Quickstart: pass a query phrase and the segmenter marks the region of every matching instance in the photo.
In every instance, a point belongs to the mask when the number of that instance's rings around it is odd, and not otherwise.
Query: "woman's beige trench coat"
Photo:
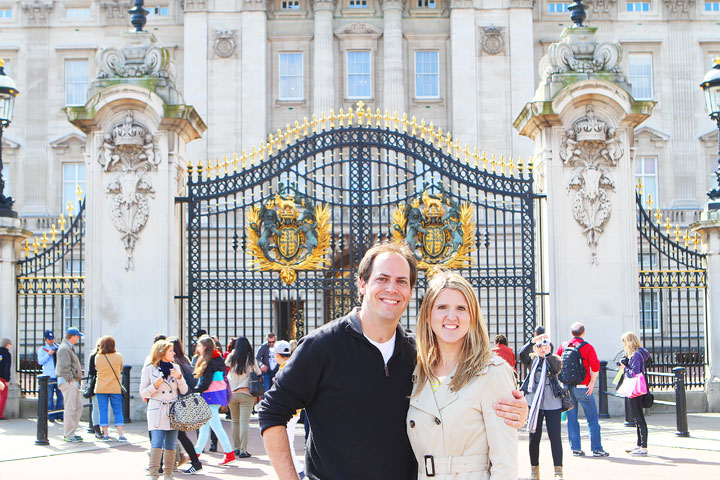
[[[170,425],[169,413],[171,405],[178,399],[178,394],[184,394],[189,390],[185,380],[182,376],[177,380],[171,376],[167,379],[165,379],[159,388],[155,388],[154,384],[157,379],[163,377],[159,367],[149,364],[143,367],[140,386],[140,393],[142,397],[147,399],[147,414],[148,430],[173,430]],[[180,367],[173,362],[173,368],[182,374]]]
[[[418,479],[426,479],[428,473],[436,473],[433,479],[444,480],[518,480],[518,443],[516,429],[505,424],[504,419],[497,416],[492,406],[499,398],[512,398],[512,390],[516,388],[513,371],[506,361],[494,355],[489,365],[456,393],[447,388],[451,378],[447,377],[434,393],[428,381],[419,394],[415,395],[418,385],[414,383],[406,423],[408,435],[418,463]],[[412,381],[418,381],[415,374]]]

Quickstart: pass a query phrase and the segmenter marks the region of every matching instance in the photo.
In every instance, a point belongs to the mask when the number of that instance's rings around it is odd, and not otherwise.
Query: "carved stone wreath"
[[[231,57],[234,53],[236,46],[233,30],[216,30],[213,46],[213,50],[216,55],[222,58],[226,58]]]
[[[505,45],[502,32],[498,27],[492,25],[482,29],[483,33],[482,40],[482,50],[489,55],[497,55],[503,53]]]
[[[120,234],[127,256],[125,270],[134,270],[133,259],[134,249],[140,232],[146,224],[149,214],[149,199],[155,193],[148,172],[157,169],[161,159],[153,138],[146,127],[135,120],[133,111],[127,110],[122,123],[117,124],[104,136],[98,160],[105,172],[112,172],[110,181],[106,184],[106,192],[111,198],[111,221]]]

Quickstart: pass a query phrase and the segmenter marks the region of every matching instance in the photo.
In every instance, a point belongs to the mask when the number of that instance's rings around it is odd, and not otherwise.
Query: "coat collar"
[[[449,377],[440,386],[434,393],[428,380],[419,394],[411,397],[410,402],[411,406],[428,413],[436,417],[440,417],[440,411],[454,402],[459,398],[459,394],[450,390],[448,383],[449,378],[456,372],[454,370]],[[413,378],[414,384],[416,381],[416,377],[414,374]]]

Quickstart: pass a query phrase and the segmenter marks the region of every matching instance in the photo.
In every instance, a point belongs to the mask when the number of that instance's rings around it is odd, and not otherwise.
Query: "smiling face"
[[[464,295],[459,291],[454,289],[446,288],[439,293],[432,307],[430,314],[430,325],[440,348],[449,347],[457,348],[461,346],[470,328],[471,318],[468,303]]]
[[[359,282],[360,292],[363,297],[361,310],[363,318],[367,317],[384,323],[397,322],[406,309],[412,293],[409,264],[403,256],[397,253],[387,252],[378,255],[374,261],[372,271],[367,281],[361,279]]]
[[[162,357],[162,361],[167,362],[173,362],[175,357],[175,353],[173,347],[168,347],[170,348],[167,348]]]

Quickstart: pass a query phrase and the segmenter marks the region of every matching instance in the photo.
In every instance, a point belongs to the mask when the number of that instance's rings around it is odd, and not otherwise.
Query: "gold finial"
[[[300,126],[299,121],[295,120],[294,125],[295,136],[294,137],[295,140],[299,140],[300,136],[300,132],[301,130]],[[333,121],[334,119],[334,114],[333,116]],[[331,112],[332,114],[332,109]]]
[[[499,164],[500,166],[500,174],[504,175],[504,171],[505,165],[504,155],[501,155]]]
[[[72,218],[73,214],[74,208],[72,204],[72,201],[68,201],[68,205],[66,208],[66,209],[69,213],[69,218]]]
[[[330,128],[333,129],[335,128],[335,114],[334,109],[331,109],[330,112],[330,118],[329,116],[330,124]]]
[[[683,239],[684,241],[684,245],[686,248],[689,247],[690,241],[690,237],[688,229],[687,231],[686,229],[685,234]]]
[[[514,171],[515,165],[512,155],[508,164],[509,174],[512,176],[514,176]]]
[[[425,140],[425,130],[426,132],[425,122],[424,118],[421,118],[420,129],[421,133],[420,135],[420,139]]]
[[[474,162],[474,168],[478,169],[479,163],[478,164],[479,159],[478,151],[477,147],[474,147],[473,154],[472,154]]]
[[[0,67],[4,67],[5,63],[5,62],[4,58],[0,57]]]
[[[467,142],[464,146],[463,152],[464,156],[465,163],[470,164],[469,158],[470,160],[470,154],[468,145]]]
[[[257,153],[257,148],[254,144],[250,155],[250,165],[251,167],[254,166],[255,162],[255,158],[258,152]]]
[[[402,131],[403,133],[407,133],[408,129],[408,124],[407,113],[403,113],[403,116],[401,124],[402,124]]]
[[[39,245],[37,237],[34,237],[33,240],[33,248],[34,254],[38,254],[39,252]]]
[[[416,129],[417,127],[416,116],[413,115],[411,121],[410,125],[411,127],[411,135],[416,136]]]
[[[669,217],[667,218],[666,219],[665,227],[666,229],[666,234],[669,238],[671,231],[671,226]]]
[[[647,199],[647,203],[650,211],[652,211],[653,205],[654,203],[652,199],[652,195],[650,194],[648,194]]]
[[[224,171],[225,175],[228,175],[229,173],[229,164],[227,156],[224,156]]]
[[[399,115],[397,110],[395,110],[393,114],[393,119],[392,117],[393,124],[393,128],[397,131],[399,128],[399,121],[400,123]]]
[[[306,138],[308,136],[309,128],[310,125],[308,121],[308,117],[306,115],[303,120],[303,134]]]
[[[289,123],[287,124],[286,125],[286,129],[283,138],[286,145],[286,146],[290,144],[291,128]],[[325,114],[323,114],[323,128],[325,128]]]
[[[321,128],[322,130],[326,130],[327,128],[327,116],[325,112],[322,112],[321,121]]]
[[[391,125],[391,119],[389,109],[385,109],[384,116],[383,115],[384,127],[385,129],[389,129]]]
[[[720,63],[720,56],[718,55],[716,55],[713,60],[713,65],[719,65]]]
[[[680,240],[680,229],[678,225],[676,225],[675,230],[675,238],[676,242],[679,242]]]
[[[77,196],[79,204],[81,202],[82,202],[83,195],[84,193],[80,185],[81,184],[78,184],[75,192]]]
[[[491,161],[490,162],[492,169],[493,173],[496,173],[496,164],[495,155],[494,153],[491,157]]]
[[[238,171],[238,167],[239,159],[237,154],[236,151],[233,155],[233,172],[237,172]]]
[[[344,109],[342,108],[340,108],[338,115],[339,124],[337,125],[340,127],[344,127],[345,117]]]
[[[382,113],[380,109],[381,108],[376,108],[375,117],[375,126],[377,127],[381,127],[382,125]]]
[[[443,132],[442,128],[438,127],[437,132],[437,148],[441,149],[444,142]]]
[[[657,224],[660,224],[662,219],[662,214],[658,206],[656,209],[654,216]]]
[[[188,175],[191,179],[192,178],[194,173],[192,160],[189,160],[188,162],[187,169]]]
[[[317,126],[318,122],[317,118],[317,114],[313,114],[311,125],[312,125],[312,133],[316,133],[317,131]]]
[[[366,126],[370,127],[371,125],[372,127],[372,111],[370,107],[371,106],[367,106],[365,111],[366,121]]]
[[[51,242],[54,243],[56,239],[57,232],[56,225],[54,224],[52,224],[51,231]]]
[[[693,242],[695,251],[697,251],[698,250],[699,236],[697,232],[696,232],[693,237],[692,242]]]
[[[638,179],[637,188],[638,195],[642,198],[643,188],[642,180],[640,179]]]
[[[528,161],[528,174],[532,176],[534,168],[534,160],[532,156],[531,156]]]
[[[349,127],[352,126],[355,113],[353,110],[352,106],[349,106],[347,112],[346,116],[347,118],[347,124]]]
[[[356,106],[356,108],[358,119],[358,126],[363,126],[363,119],[365,112],[363,106],[364,108],[364,103],[361,101],[359,101]]]
[[[22,249],[24,252],[25,258],[27,258],[29,254],[29,249],[30,249],[28,240],[26,239],[24,243],[24,247]]]
[[[43,234],[42,243],[43,249],[46,249],[47,247],[47,233],[44,232]]]
[[[246,149],[243,149],[241,161],[241,166],[244,171],[246,168],[246,162],[248,158],[248,155]]]
[[[522,159],[522,157],[519,157],[518,160],[517,164],[518,174],[520,176],[522,175],[524,166]]]
[[[488,160],[485,151],[482,151],[481,158],[483,169],[487,171],[487,164]]]
[[[365,103],[361,100],[356,103],[356,108],[358,111],[358,116],[362,118],[362,114],[359,112],[364,110],[365,104]]]

